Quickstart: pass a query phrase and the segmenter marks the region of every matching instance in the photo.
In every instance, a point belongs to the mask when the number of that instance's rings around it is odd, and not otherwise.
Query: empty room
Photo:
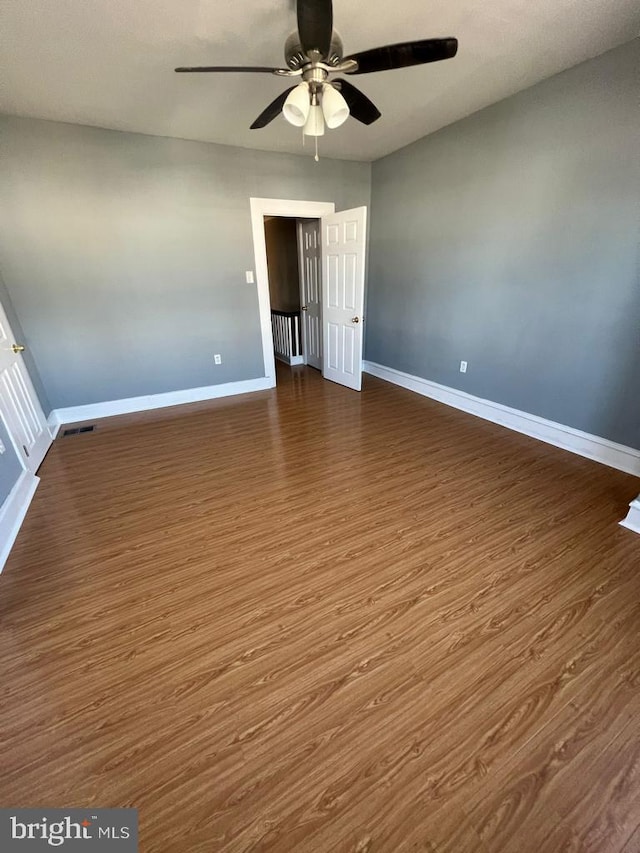
[[[251,0],[237,4],[198,0],[11,2],[3,4],[0,118],[0,850],[226,853],[640,853],[640,7],[634,1],[400,0]]]

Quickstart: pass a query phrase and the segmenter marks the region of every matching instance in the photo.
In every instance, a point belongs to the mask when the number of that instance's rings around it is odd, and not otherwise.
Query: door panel
[[[12,348],[15,342],[4,310],[0,304],[0,408],[5,416],[6,424],[18,454],[29,471],[35,474],[51,443],[47,422],[20,353],[15,353]]]
[[[300,240],[301,272],[302,335],[303,351],[306,363],[318,369],[322,369],[322,329],[321,320],[322,314],[320,265],[321,261],[320,246],[320,225],[318,220],[300,221],[299,240]]]
[[[356,364],[356,337],[355,330],[351,327],[345,326],[343,329],[343,370],[350,376],[355,376]]]
[[[340,328],[338,324],[329,321],[327,324],[327,342],[326,340],[327,365],[331,370],[339,370],[339,338]]]
[[[363,337],[363,319],[366,237],[366,208],[362,207],[328,215],[322,218],[322,267],[324,274],[323,318],[325,334],[325,354],[322,373],[326,378],[358,391],[361,387]]]

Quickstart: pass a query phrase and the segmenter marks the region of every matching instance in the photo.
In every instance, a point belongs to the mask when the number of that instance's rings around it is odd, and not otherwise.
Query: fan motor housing
[[[285,43],[284,53],[286,65],[292,70],[296,70],[309,64],[312,60],[304,53],[296,30],[290,34]],[[330,48],[328,57],[322,61],[328,65],[338,65],[342,61],[343,51],[343,47],[341,38],[337,32],[333,29]]]

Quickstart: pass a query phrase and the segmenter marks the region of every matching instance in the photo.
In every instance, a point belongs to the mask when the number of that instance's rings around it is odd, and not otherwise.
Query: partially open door
[[[321,320],[322,306],[321,302],[320,255],[320,220],[299,221],[299,268],[301,295],[302,325],[302,337],[303,351],[307,364],[319,370],[322,370],[322,325]]]
[[[7,428],[13,441],[18,455],[23,461],[25,468],[35,474],[52,441],[45,416],[22,358],[23,345],[15,341],[2,305],[0,303],[0,407],[6,421]]]
[[[361,386],[363,347],[363,318],[366,240],[366,206],[322,216],[323,333],[323,375],[326,378],[360,392]]]

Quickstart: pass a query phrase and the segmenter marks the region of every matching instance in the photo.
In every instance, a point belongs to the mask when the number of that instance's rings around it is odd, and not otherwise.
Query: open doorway
[[[304,364],[322,371],[322,287],[320,245],[320,220],[265,216],[264,221],[274,354],[276,359],[291,366]]]
[[[265,223],[265,217],[284,217],[292,219],[318,219],[335,211],[335,205],[330,202],[259,198],[251,198],[250,202],[252,229],[255,257],[257,289],[261,324],[265,376],[269,379],[274,387],[276,383],[275,362],[275,354],[271,315],[271,299],[269,285]]]
[[[291,366],[300,365],[306,362],[302,336],[302,304],[300,290],[300,262],[298,240],[298,223],[295,218],[266,216],[264,220],[271,313],[272,332],[275,358]]]
[[[357,391],[361,390],[363,347],[363,313],[365,273],[367,212],[365,206],[336,213],[334,203],[251,198],[250,203],[265,370],[265,375],[274,387],[276,383],[275,362],[277,356],[288,363],[302,355],[302,363],[313,364],[314,355],[323,377]],[[272,295],[270,289],[265,222],[273,218],[284,218],[297,221],[298,270],[302,288],[299,313],[295,312],[296,302],[288,312],[275,307],[275,318],[291,312],[291,327],[272,317]],[[274,298],[281,299],[279,285],[274,285]],[[294,225],[282,227],[292,235]],[[295,298],[290,286],[287,298],[291,300]],[[314,274],[304,278],[310,267]],[[318,313],[313,317],[314,300]]]

